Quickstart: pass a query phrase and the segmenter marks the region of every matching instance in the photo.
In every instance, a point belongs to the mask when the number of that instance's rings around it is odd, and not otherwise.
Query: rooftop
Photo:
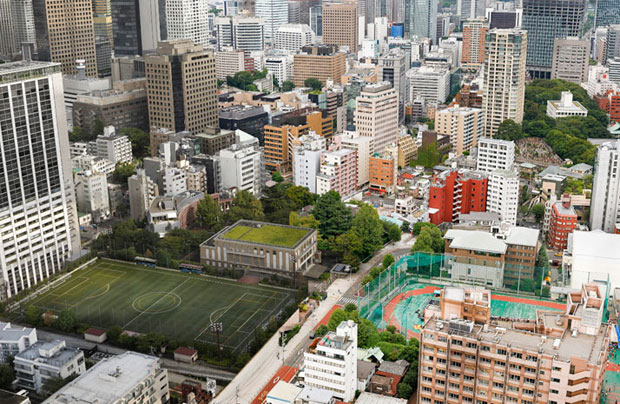
[[[407,400],[383,395],[376,394],[368,392],[362,392],[356,401],[356,404],[407,404]]]
[[[588,232],[575,230],[572,234],[572,241],[569,248],[573,256],[596,257],[620,262],[620,235],[608,233],[598,230]]]
[[[29,328],[18,326],[14,326],[10,323],[0,322],[0,341],[4,342],[17,341],[24,337],[29,336],[34,330],[33,328]]]
[[[490,325],[485,328],[483,325],[471,324],[472,331],[466,330],[462,327],[451,328],[451,321],[432,319],[426,323],[424,329],[441,330],[450,334],[457,334],[491,344],[509,346],[513,349],[523,349],[553,356],[555,360],[567,362],[573,357],[582,358],[592,363],[598,363],[601,353],[605,348],[607,338],[608,327],[601,327],[596,335],[577,334],[574,338],[570,332],[565,332],[562,338],[553,338],[534,333]]]
[[[0,83],[4,83],[16,81],[25,80],[59,72],[61,64],[57,63],[34,61],[23,61],[0,64]]]
[[[291,248],[303,239],[312,233],[312,229],[258,222],[244,221],[239,221],[221,234],[221,238],[225,239],[242,241],[252,243],[277,246]]]
[[[65,342],[58,340],[48,342],[37,342],[24,351],[16,355],[15,358],[18,359],[35,362],[39,364],[47,365],[57,367],[61,367],[65,364],[73,359],[77,355],[81,353],[80,349],[66,347]]]
[[[379,367],[378,371],[403,377],[405,373],[410,364],[406,361],[401,359],[396,361],[383,361]]]
[[[302,389],[298,387],[293,384],[280,380],[267,394],[267,398],[272,398],[279,401],[288,402],[294,402],[295,399],[302,390]]]
[[[500,254],[504,254],[507,248],[506,244],[502,241],[496,238],[488,232],[451,229],[445,233],[444,239],[451,240],[450,248],[461,249],[476,250],[476,251]]]
[[[555,209],[559,215],[568,216],[577,216],[575,211],[573,207],[569,205],[568,208],[564,206],[563,202],[559,201],[553,204],[554,211]]]
[[[318,388],[310,387],[305,387],[297,397],[299,399],[305,402],[322,403],[329,403],[333,398],[333,392],[331,391]]]
[[[159,369],[159,360],[154,357],[129,351],[122,354],[103,359],[76,379],[71,382],[45,401],[46,404],[82,404],[86,403],[109,404],[121,401],[125,395],[132,391],[136,386],[150,375],[154,373],[153,370]]]
[[[539,230],[525,227],[515,226],[510,229],[510,230],[506,239],[506,243],[510,244],[526,246],[534,247],[537,246],[539,234]]]

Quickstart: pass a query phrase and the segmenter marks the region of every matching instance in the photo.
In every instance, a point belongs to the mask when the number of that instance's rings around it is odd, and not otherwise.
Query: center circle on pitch
[[[165,292],[151,292],[138,297],[133,301],[132,305],[133,309],[139,312],[144,313],[156,314],[168,312],[178,307],[182,301],[181,297],[173,293]]]

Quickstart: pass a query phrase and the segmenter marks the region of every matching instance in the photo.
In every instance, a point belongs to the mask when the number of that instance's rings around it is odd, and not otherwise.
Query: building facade
[[[561,251],[567,248],[568,238],[569,234],[573,232],[577,226],[577,215],[571,204],[569,195],[564,195],[561,200],[552,204],[550,213],[549,228],[547,234],[547,243],[550,248]]]
[[[296,24],[288,23],[290,24],[285,24],[279,27],[275,34],[274,44],[273,48],[292,52],[296,52],[304,46],[315,44],[316,38],[315,34],[311,29],[309,25],[305,24]]]
[[[518,29],[495,29],[487,32],[486,43],[486,61],[484,67],[483,108],[485,119],[485,136],[493,137],[499,126],[505,120],[510,119],[520,124],[523,119],[523,113],[525,92],[526,54],[528,47],[528,32]]]
[[[339,85],[346,68],[346,54],[342,52],[337,52],[336,46],[322,45],[318,46],[307,46],[302,48],[301,52],[294,55],[293,69],[294,75],[294,84],[299,87],[304,86],[304,81],[308,78],[315,78],[320,80],[324,85],[329,78]]]
[[[606,26],[620,24],[620,0],[597,0],[595,8],[595,18],[594,27],[604,27]]]
[[[590,226],[591,230],[602,230],[609,233],[614,233],[620,222],[620,174],[617,168],[620,162],[620,141],[605,143],[598,147],[596,156],[591,203],[590,208]]]
[[[37,334],[36,329],[12,325],[11,323],[0,322],[0,362],[7,363],[18,354],[37,342]]]
[[[266,42],[272,43],[279,27],[288,23],[288,4],[287,0],[256,0],[255,9],[255,16],[263,18],[265,29],[264,33]]]
[[[207,21],[209,9],[207,0],[165,0],[165,7],[167,40],[191,40],[196,44],[207,45],[209,38],[209,27]]]
[[[388,81],[375,84],[369,84],[363,87],[361,93],[356,99],[356,106],[354,118],[357,133],[361,136],[373,138],[373,152],[378,153],[382,153],[388,145],[397,142],[398,134],[398,94]]]
[[[495,170],[489,174],[487,201],[487,211],[499,213],[501,222],[514,226],[516,225],[517,217],[519,193],[519,177],[517,173],[509,170]]]
[[[458,156],[476,146],[478,138],[482,137],[484,130],[484,124],[482,110],[478,109],[462,107],[456,106],[437,111],[435,115],[435,130],[437,133],[449,136],[452,147],[452,151]]]
[[[489,25],[485,18],[477,18],[479,19],[467,20],[463,23],[463,46],[461,60],[462,68],[476,70],[483,66],[485,56],[485,48],[486,34],[489,29]]]
[[[357,176],[357,154],[355,150],[345,149],[340,149],[335,151],[326,151],[321,154],[321,158],[320,173],[316,175],[316,193],[321,195],[331,190],[338,192],[342,196],[347,196],[353,193],[357,188],[356,180]]]
[[[514,141],[509,141],[498,139],[484,138],[478,139],[477,171],[491,172],[495,170],[509,170],[513,168],[515,155],[515,145]]]
[[[407,71],[406,75],[408,82],[408,101],[412,102],[417,99],[423,99],[425,103],[429,104],[445,102],[450,92],[450,74],[448,69],[443,67],[422,66],[418,68],[413,68]]]
[[[350,53],[357,53],[359,40],[358,35],[358,11],[357,4],[352,1],[347,3],[329,3],[323,4],[322,17],[322,29],[323,43],[329,45],[336,45],[340,48],[346,46]]]
[[[578,84],[585,83],[588,79],[588,74],[590,51],[590,41],[586,39],[582,40],[578,38],[565,38],[567,39],[555,38],[553,48],[553,55],[551,75],[551,79],[560,79],[572,82]]]
[[[0,123],[4,129],[0,137],[4,145],[0,157],[3,162],[0,178],[0,228],[11,230],[0,239],[0,265],[9,297],[48,278],[61,269],[65,263],[80,251],[80,241],[72,175],[63,94],[62,77],[59,64],[53,63],[22,61],[0,65],[0,111]],[[41,114],[41,119],[30,121],[28,127],[18,123],[33,115]]]
[[[451,223],[456,221],[461,214],[468,214],[472,212],[485,212],[487,209],[487,200],[488,178],[486,174],[477,172],[461,170],[462,171],[446,171],[434,177],[430,186],[428,207],[434,211],[430,215],[430,219],[431,223],[438,225],[442,223]]]

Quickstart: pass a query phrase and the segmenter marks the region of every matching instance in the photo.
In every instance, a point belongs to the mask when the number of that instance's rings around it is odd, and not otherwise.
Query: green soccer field
[[[56,313],[68,308],[74,311],[78,320],[94,326],[107,328],[118,324],[125,330],[141,333],[156,332],[189,344],[195,341],[211,343],[216,342],[216,335],[207,329],[210,323],[222,322],[223,330],[220,335],[221,345],[238,352],[250,342],[257,326],[263,324],[294,300],[295,292],[284,289],[240,283],[232,280],[144,267],[138,265],[113,261],[100,260],[91,266],[76,272],[66,280],[28,303]]]

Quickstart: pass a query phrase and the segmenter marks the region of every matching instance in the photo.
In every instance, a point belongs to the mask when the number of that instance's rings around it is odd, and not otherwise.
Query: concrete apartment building
[[[221,51],[215,53],[215,64],[216,76],[218,80],[226,81],[226,76],[234,76],[236,72],[245,71],[245,52],[240,50],[235,50],[232,48],[227,49],[225,48]]]
[[[60,63],[63,74],[77,75],[76,60],[83,60],[86,68],[85,72],[86,76],[94,78],[98,77],[92,4],[91,0],[76,0],[68,2],[64,0],[33,0],[32,3],[36,34],[36,48],[39,60]]]
[[[264,108],[255,106],[247,105],[242,106],[240,105],[219,109],[219,128],[234,131],[238,129],[243,131],[255,137],[259,140],[260,145],[264,145],[264,126],[269,123],[269,114]]]
[[[304,135],[295,140],[300,144],[294,146],[292,162],[293,164],[293,183],[297,186],[307,187],[310,193],[317,194],[317,175],[320,171],[321,167],[321,157],[326,148],[326,139],[311,131],[308,135]]]
[[[258,139],[242,132],[243,135],[238,136],[238,141],[229,147],[220,151],[218,157],[221,185],[223,189],[233,188],[239,190],[245,190],[254,195],[258,195],[261,193],[265,183],[265,163],[263,150],[260,148]]]
[[[485,50],[486,34],[489,29],[489,22],[484,18],[475,18],[477,19],[466,20],[463,24],[463,35],[461,60],[462,68],[468,70],[476,70],[482,67],[485,57]]]
[[[18,354],[29,348],[33,344],[37,343],[37,334],[36,329],[12,325],[10,322],[0,322],[0,362],[7,363]]]
[[[331,45],[317,45],[302,47],[301,51],[294,55],[293,69],[294,75],[294,84],[298,87],[304,87],[304,81],[308,78],[315,78],[320,80],[324,85],[328,79],[333,80],[335,84],[340,84],[342,75],[344,75],[346,69],[345,65],[346,57],[346,53],[337,51],[337,46]]]
[[[314,262],[314,256],[317,250],[317,231],[313,229],[252,221],[241,220],[225,228],[204,242],[200,246],[200,258],[202,264],[220,268],[250,268],[257,271],[289,275],[303,272],[312,266]],[[277,233],[281,235],[286,235],[286,240],[268,237],[270,233]]]
[[[15,356],[14,361],[15,374],[17,381],[17,387],[40,393],[46,382],[52,379],[65,379],[73,375],[79,375],[86,371],[84,354],[80,349],[67,347],[65,341],[56,340],[49,342],[37,342]]]
[[[578,84],[585,83],[588,79],[588,74],[590,51],[590,41],[586,39],[582,40],[578,38],[555,38],[553,48],[553,57],[551,75],[551,79],[560,79],[572,82]]]
[[[493,29],[488,32],[486,38],[486,60],[484,66],[483,104],[482,108],[485,116],[485,136],[492,138],[501,123],[508,118],[518,123],[522,123],[525,92],[526,56],[528,49],[528,32],[520,29]]]
[[[369,173],[369,158],[372,153],[374,153],[374,147],[373,138],[366,136],[361,136],[358,132],[344,131],[341,135],[335,136],[334,142],[341,147],[357,151],[357,186],[360,187],[368,183]]]
[[[505,258],[504,277],[504,286],[510,287],[514,285],[521,286],[522,279],[533,279],[535,270],[536,262],[541,243],[539,239],[539,230],[516,226],[511,226],[504,235],[503,239],[507,246]]]
[[[321,154],[321,158],[320,173],[316,175],[316,193],[321,195],[331,190],[338,192],[342,197],[347,196],[352,194],[357,188],[356,180],[357,176],[357,151],[345,148],[333,151],[326,151]]]
[[[397,181],[398,171],[398,149],[396,145],[391,145],[386,148],[384,153],[375,153],[369,157],[369,190],[375,192],[382,194],[390,194],[394,193]]]
[[[106,126],[113,126],[119,129],[126,128],[137,128],[145,131],[149,131],[148,118],[147,97],[145,88],[141,88],[128,91],[112,90],[97,90],[88,94],[82,94],[78,95],[76,100],[73,104],[72,111],[73,126],[78,126],[88,133],[92,133],[94,129],[95,123],[98,119]]]
[[[515,144],[513,141],[509,141],[485,137],[478,139],[477,171],[491,172],[497,170],[508,170],[512,169],[514,165],[515,149]]]
[[[104,131],[103,135],[98,136],[96,140],[97,156],[104,158],[116,165],[118,163],[131,163],[133,159],[131,142],[127,136],[125,135],[116,134],[113,126],[104,127]]]
[[[289,23],[280,26],[275,34],[274,47],[276,49],[292,52],[296,52],[303,47],[314,44],[316,42],[316,38],[315,34],[307,24],[293,24]]]
[[[158,185],[148,177],[142,169],[139,169],[135,174],[128,178],[128,188],[131,218],[136,221],[140,221],[144,219],[152,202],[159,194]]]
[[[498,213],[502,223],[506,223],[513,226],[516,225],[517,217],[519,193],[519,177],[516,172],[508,170],[495,170],[489,174],[487,200],[487,211]]]
[[[105,173],[96,173],[89,171],[81,171],[74,175],[76,194],[77,207],[79,212],[92,213],[94,223],[97,223],[110,217],[110,205],[109,201],[107,177]]]
[[[75,404],[96,401],[100,404],[115,404],[121,402],[128,404],[139,404],[143,403],[162,404],[169,402],[168,374],[166,370],[161,368],[159,358],[129,351],[122,354],[109,357],[98,362],[86,372],[59,390],[46,400],[44,404]]]
[[[452,152],[458,156],[462,155],[465,150],[469,152],[471,148],[476,147],[478,138],[482,137],[484,132],[484,123],[482,110],[480,109],[461,107],[455,104],[455,106],[437,111],[435,115],[435,131],[440,134],[446,135],[450,137],[450,143],[452,147]]]
[[[620,174],[617,169],[620,162],[620,141],[602,143],[597,149],[596,162],[596,169],[594,173],[592,195],[590,209],[590,226],[591,230],[602,230],[608,233],[617,233],[620,228]]]
[[[356,131],[360,136],[369,137],[373,140],[373,152],[382,153],[388,145],[397,142],[398,134],[398,95],[396,91],[389,82],[383,82],[379,83],[365,85],[362,89],[360,94],[356,99],[356,105],[354,116]]]
[[[351,402],[354,398],[357,387],[357,324],[350,319],[339,324],[335,332],[331,331],[323,337],[316,339],[304,353],[304,359],[305,383],[307,387],[328,390],[333,393],[334,397],[342,401]]]
[[[398,167],[405,167],[410,164],[410,162],[416,158],[417,154],[418,147],[415,138],[407,133],[399,135],[397,143],[398,149]]]
[[[80,251],[80,240],[69,147],[67,124],[63,102],[63,92],[62,77],[59,63],[25,61],[0,64],[0,123],[3,127],[2,136],[4,144],[12,143],[14,147],[3,147],[0,151],[0,160],[4,163],[0,177],[0,228],[12,230],[0,237],[0,266],[3,270],[5,293],[9,297],[44,280],[63,268],[64,263]],[[34,115],[42,117],[37,120],[31,120],[27,126],[20,123],[20,117]]]
[[[531,403],[599,403],[608,354],[609,336],[609,325],[600,323],[604,297],[597,284],[584,284],[579,292],[570,293],[565,312],[538,310],[534,322],[506,321],[487,322],[480,324],[458,318],[452,319],[433,314],[425,323],[420,337],[420,355],[418,404],[428,404],[440,401],[456,402]],[[453,292],[443,290],[442,300]]]
[[[347,46],[349,53],[357,54],[359,41],[358,18],[358,7],[356,2],[348,2],[346,3],[327,3],[322,5],[322,39],[324,44],[331,45],[337,45],[339,48]]]
[[[178,132],[185,130],[197,133],[204,131],[209,127],[216,127],[218,123],[218,109],[216,91],[217,86],[215,68],[215,58],[212,52],[205,51],[201,45],[196,45],[190,40],[161,41],[157,48],[156,53],[145,57],[146,68],[149,123],[152,131],[157,129],[164,128]],[[156,148],[152,146],[151,152],[155,152]]]
[[[577,219],[578,217],[570,201],[570,196],[564,195],[561,200],[556,202],[551,205],[549,224],[547,236],[547,243],[549,247],[555,250],[562,251],[567,248],[569,234],[573,232],[577,227]]]

